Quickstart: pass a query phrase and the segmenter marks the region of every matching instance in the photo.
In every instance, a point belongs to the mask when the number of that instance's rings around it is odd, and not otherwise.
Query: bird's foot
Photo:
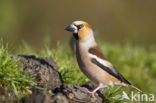
[[[97,98],[94,96],[98,94],[94,92],[96,91],[89,91],[87,88],[87,91],[90,95],[91,93],[91,96],[95,99]]]
[[[96,92],[98,90],[101,88],[102,84],[99,84],[96,88],[91,91],[90,92],[87,88],[87,92],[90,93],[93,98],[96,99],[95,94],[97,95]]]

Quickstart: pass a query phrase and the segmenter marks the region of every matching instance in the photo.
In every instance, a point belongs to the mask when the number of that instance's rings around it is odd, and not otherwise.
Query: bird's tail
[[[143,92],[141,90],[133,85],[129,85],[127,86],[135,89],[139,91],[139,92]]]
[[[143,92],[141,90],[133,85],[125,83],[122,83],[122,86],[130,87],[135,89],[140,92]]]
[[[133,85],[121,82],[123,83],[119,84],[119,85],[127,87],[130,87],[135,89],[140,92],[143,92],[141,90]]]

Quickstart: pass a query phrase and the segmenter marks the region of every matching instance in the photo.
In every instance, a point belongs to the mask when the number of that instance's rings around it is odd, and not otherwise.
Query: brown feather
[[[113,68],[114,67],[107,59],[101,51],[97,46],[93,46],[95,47],[91,47],[88,51],[90,53],[94,55],[95,55],[101,59],[102,59],[107,62],[107,66],[110,68]]]
[[[107,59],[103,54],[100,49],[96,46],[92,47],[88,50],[88,52],[93,54],[102,59],[107,60]]]

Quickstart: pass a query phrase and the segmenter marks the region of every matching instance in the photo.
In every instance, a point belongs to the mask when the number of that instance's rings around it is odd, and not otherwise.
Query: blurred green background
[[[0,81],[4,80],[3,85],[10,89],[11,87],[7,86],[16,80],[20,85],[16,85],[18,92],[23,93],[27,88],[21,88],[22,85],[17,77],[13,70],[13,72],[9,72],[11,68],[17,68],[14,63],[16,63],[11,59],[10,54],[15,54],[34,55],[38,57],[54,58],[58,65],[58,70],[61,74],[65,83],[73,84],[82,83],[88,82],[88,79],[83,75],[78,66],[75,58],[73,54],[68,45],[71,34],[63,29],[76,20],[83,20],[88,22],[93,27],[96,37],[99,46],[103,52],[106,56],[129,81],[137,87],[141,89],[145,93],[151,93],[156,94],[156,53],[156,0],[93,0],[44,0],[0,0],[0,40],[10,44],[8,49],[3,47],[3,42],[0,42],[0,64],[7,64],[1,66],[0,69],[1,75],[9,73],[14,74],[15,79],[11,77],[12,82],[5,81],[11,79],[5,79],[1,76]],[[114,100],[106,93],[105,97],[112,102]],[[28,84],[28,91],[35,85],[31,84]],[[8,75],[4,75],[5,78],[9,78]],[[7,51],[11,49],[11,53]],[[25,79],[24,75],[22,79]],[[128,87],[127,90],[131,90]],[[30,80],[30,82],[34,80]]]
[[[128,0],[130,1],[124,0],[83,0],[38,0],[0,0],[0,37],[3,37],[4,41],[8,42],[14,46],[18,46],[23,40],[25,41],[34,47],[39,48],[44,45],[43,40],[46,34],[51,40],[52,47],[55,47],[57,41],[59,40],[64,43],[68,43],[70,35],[71,34],[63,29],[72,22],[76,20],[82,20],[86,21],[91,24],[94,30],[97,37],[105,41],[112,43],[116,43],[118,42],[122,44],[128,41],[130,41],[135,44],[140,45],[147,46],[156,45],[156,39],[155,41],[156,35],[156,0]]]

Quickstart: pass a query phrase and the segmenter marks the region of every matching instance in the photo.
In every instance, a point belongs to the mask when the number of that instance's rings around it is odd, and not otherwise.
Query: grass
[[[15,95],[19,98],[20,98],[22,94],[23,95],[31,93],[31,88],[36,86],[37,84],[34,80],[32,76],[28,73],[24,73],[23,68],[20,64],[18,59],[14,59],[9,53],[8,50],[8,46],[4,46],[1,42],[0,47],[0,88],[2,89],[6,89],[4,90],[8,91],[8,94]]]
[[[128,80],[134,85],[139,88],[144,92],[142,93],[152,94],[156,94],[156,54],[155,49],[151,48],[145,49],[144,47],[138,46],[134,46],[130,44],[121,45],[117,44],[110,44],[102,42],[98,42],[99,46],[105,55],[115,66],[120,73],[124,75],[124,77]],[[62,76],[65,83],[73,84],[82,83],[88,82],[89,80],[90,79],[86,78],[80,70],[77,64],[76,59],[74,54],[67,45],[60,44],[58,41],[56,49],[51,49],[50,45],[46,45],[44,49],[38,50],[40,51],[34,49],[30,46],[25,43],[24,44],[17,52],[17,54],[34,55],[39,57],[54,58],[56,61],[58,65],[59,69],[58,69]],[[134,90],[132,91],[138,92],[133,89],[126,87],[113,86],[115,87],[109,87],[105,89],[105,101],[109,101],[113,103],[129,102],[131,101],[124,100],[126,101],[121,101],[122,91],[124,91],[130,95],[130,91]],[[33,87],[28,82],[29,86],[21,83],[19,87],[18,84],[16,88],[21,89],[25,89],[26,86],[31,87]],[[18,65],[14,66],[11,64],[12,65],[7,68],[19,68]],[[5,57],[10,58],[10,61],[13,61],[9,56],[8,54],[2,54],[4,55],[8,55]],[[7,69],[10,71],[14,72],[14,70]],[[13,86],[9,83],[10,84],[5,86]],[[16,74],[20,75],[20,71]],[[19,79],[19,82],[17,78],[16,78],[18,82],[17,85],[20,81]],[[5,60],[1,60],[5,63]],[[24,81],[26,77],[23,77]],[[2,67],[6,68],[5,66]],[[17,62],[16,60],[15,63]]]

